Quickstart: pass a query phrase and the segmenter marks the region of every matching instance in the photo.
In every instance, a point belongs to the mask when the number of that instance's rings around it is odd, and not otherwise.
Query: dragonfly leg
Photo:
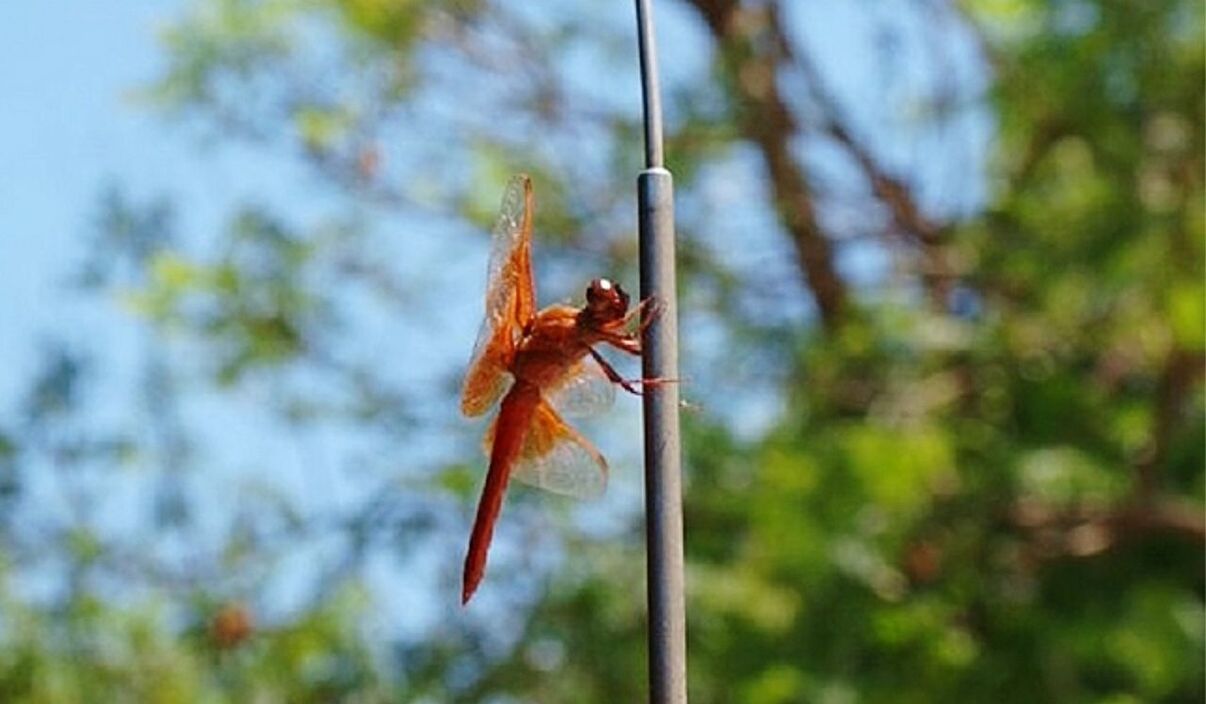
[[[635,356],[641,355],[642,351],[642,346],[639,338],[636,334],[626,333],[605,336],[604,341],[616,348]]]
[[[588,348],[591,355],[600,366],[609,380],[619,385],[628,392],[638,396],[643,395],[640,387],[656,386],[669,383],[678,383],[677,379],[658,378],[644,379],[624,379],[594,348]]]
[[[639,315],[640,319],[637,335],[641,334],[662,314],[664,307],[656,297],[650,296],[641,301],[637,306],[626,314],[623,320],[623,326],[628,328]]]
[[[598,363],[609,380],[613,383],[618,384],[627,391],[635,395],[641,395],[640,390],[635,387],[632,383],[625,379],[594,349],[588,347],[589,352],[594,360]]]
[[[664,304],[657,298],[651,296],[644,300],[638,308],[638,310],[646,307],[649,309],[641,315],[641,321],[638,328],[638,335],[643,335],[648,328],[662,315],[665,309]]]

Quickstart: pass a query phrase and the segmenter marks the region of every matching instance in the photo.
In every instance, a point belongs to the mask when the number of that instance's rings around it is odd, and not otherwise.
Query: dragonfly
[[[484,317],[462,388],[461,411],[466,417],[480,416],[498,404],[499,412],[485,434],[483,445],[490,460],[464,563],[461,604],[468,604],[484,576],[488,550],[510,478],[556,493],[584,499],[598,497],[605,489],[609,470],[605,458],[564,418],[588,415],[604,410],[614,401],[616,385],[638,396],[643,386],[657,381],[624,379],[595,348],[603,344],[638,357],[641,353],[641,335],[661,311],[651,297],[629,310],[630,297],[618,283],[602,277],[589,281],[582,308],[559,304],[537,310],[531,259],[531,239],[534,198],[531,178],[519,174],[508,181],[492,236]]]

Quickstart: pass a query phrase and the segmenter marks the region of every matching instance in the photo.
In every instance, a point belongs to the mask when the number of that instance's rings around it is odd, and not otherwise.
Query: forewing
[[[517,175],[510,180],[505,190],[498,218],[492,232],[492,246],[489,260],[484,317],[471,358],[461,395],[461,410],[467,416],[479,415],[491,407],[511,384],[507,369],[524,329],[535,314],[535,294],[531,263],[531,225],[533,197],[531,182],[527,175]]]
[[[547,400],[561,414],[567,417],[584,417],[599,413],[609,408],[614,402],[616,394],[614,385],[607,377],[599,363],[588,355],[572,366],[555,386],[548,390]]]

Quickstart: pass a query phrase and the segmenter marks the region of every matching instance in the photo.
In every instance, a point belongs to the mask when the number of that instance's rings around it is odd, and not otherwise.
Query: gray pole
[[[651,704],[683,704],[687,703],[683,537],[678,382],[646,386],[643,396],[646,508],[648,630],[650,698]],[[649,0],[636,0],[644,116],[646,168],[638,177],[638,208],[641,298],[655,297],[662,309],[659,319],[648,328],[643,338],[642,374],[645,379],[678,379],[678,360],[673,179],[663,165],[662,125],[654,31]]]

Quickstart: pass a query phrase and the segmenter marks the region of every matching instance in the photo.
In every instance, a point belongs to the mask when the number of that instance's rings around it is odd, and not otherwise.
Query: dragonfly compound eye
[[[599,278],[591,281],[586,292],[586,298],[589,303],[594,304],[605,302],[614,295],[614,286],[611,281],[605,278]]]

